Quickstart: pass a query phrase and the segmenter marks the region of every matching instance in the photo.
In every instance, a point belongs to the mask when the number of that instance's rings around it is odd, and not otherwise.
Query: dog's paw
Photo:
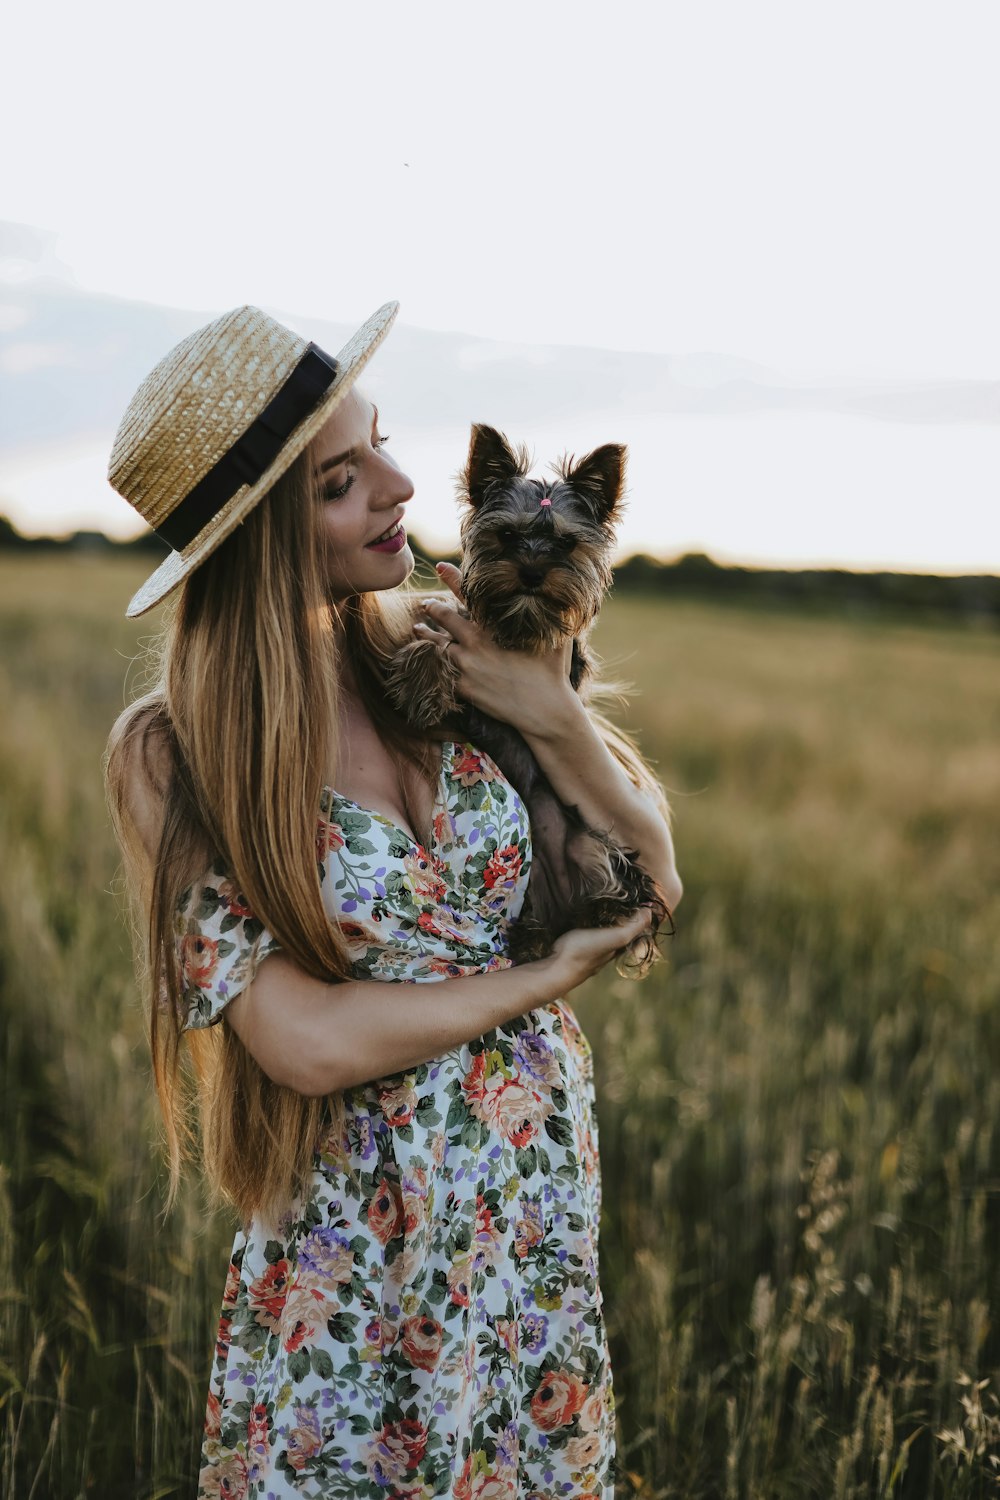
[[[457,670],[434,641],[413,641],[402,646],[391,659],[385,674],[386,693],[391,703],[416,728],[429,728],[457,709],[456,692]]]
[[[633,941],[617,961],[616,968],[621,978],[644,978],[659,956],[656,938],[673,932],[672,918],[659,884],[639,865],[634,851],[625,850],[607,833],[585,827],[574,832],[570,841],[574,863],[573,872],[574,897],[579,909],[578,925],[588,927],[606,927],[634,914],[642,905],[651,908],[651,929]]]

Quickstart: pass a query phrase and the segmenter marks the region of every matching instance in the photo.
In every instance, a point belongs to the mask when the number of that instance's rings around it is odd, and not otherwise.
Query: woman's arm
[[[432,599],[424,606],[440,640],[444,631],[452,638],[448,654],[460,673],[459,686],[462,696],[485,712],[512,724],[524,737],[555,792],[565,804],[575,805],[589,825],[612,833],[622,847],[635,851],[640,864],[659,882],[672,911],[683,895],[669,828],[653,798],[636,787],[608,748],[568,679],[572,641],[541,655],[498,648],[488,634],[449,605]],[[459,598],[459,574],[451,564],[439,564],[438,571]],[[431,629],[416,625],[417,633],[431,639]]]
[[[646,909],[616,927],[569,932],[558,939],[549,957],[507,970],[411,985],[366,980],[329,984],[309,976],[285,954],[273,953],[262,961],[252,982],[228,1003],[223,1015],[266,1074],[278,1084],[309,1096],[321,1096],[411,1069],[559,997],[589,977],[649,927],[650,913]]]
[[[329,984],[310,976],[285,954],[276,951],[262,960],[252,981],[227,1004],[223,1016],[266,1074],[276,1083],[309,1096],[322,1096],[408,1070],[571,991],[605,965],[650,926],[650,913],[645,909],[616,927],[568,932],[558,939],[547,958],[506,970],[412,985],[367,980]],[[128,762],[128,809],[151,870],[155,860],[163,817],[162,790],[167,768],[163,755],[157,758],[159,789],[150,783],[137,755]]]

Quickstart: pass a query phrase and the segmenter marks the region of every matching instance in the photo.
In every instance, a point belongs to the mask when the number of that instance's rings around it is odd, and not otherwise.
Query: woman
[[[611,930],[567,932],[547,959],[512,968],[504,950],[530,874],[530,829],[517,793],[475,745],[414,735],[389,708],[379,674],[411,618],[397,590],[414,566],[401,523],[414,489],[386,449],[378,413],[355,382],[396,315],[389,303],[332,359],[256,309],[240,308],[197,331],[164,358],[135,394],[117,435],[108,477],[174,549],[129,604],[134,617],[180,589],[161,642],[158,680],[113,726],[106,762],[107,792],[136,905],[156,1083],[167,1127],[173,1196],[191,1135],[180,1038],[191,1056],[207,1179],[241,1215],[220,1320],[202,1458],[200,1495],[516,1497],[613,1493],[614,1407],[596,1264],[600,1192],[590,1049],[563,997],[649,927],[646,911]],[[569,686],[565,650],[538,658],[503,650],[442,600],[431,600],[416,633],[451,643],[466,698],[520,728],[559,794],[634,849],[674,904],[680,895],[662,795],[631,746],[583,706]],[[457,592],[458,571],[440,564],[440,576]]]

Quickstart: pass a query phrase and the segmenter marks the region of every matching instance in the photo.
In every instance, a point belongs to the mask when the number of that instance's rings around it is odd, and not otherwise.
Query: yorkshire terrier
[[[478,423],[473,428],[467,464],[460,476],[463,614],[488,630],[502,648],[543,652],[572,637],[570,684],[579,693],[592,671],[585,642],[612,581],[611,557],[621,508],[627,450],[607,443],[575,463],[570,457],[554,468],[555,483],[527,478],[530,461],[525,447],[512,448],[500,432]],[[653,909],[652,935],[640,937],[631,946],[628,973],[645,975],[657,955],[652,936],[669,912],[661,887],[611,835],[587,826],[576,808],[560,801],[518,730],[461,700],[456,690],[458,673],[447,652],[435,641],[409,641],[394,654],[387,668],[386,685],[391,702],[416,727],[451,725],[493,758],[526,804],[532,832],[532,863],[524,909],[509,932],[509,952],[516,964],[547,955],[557,937],[572,928],[606,926],[645,903]]]

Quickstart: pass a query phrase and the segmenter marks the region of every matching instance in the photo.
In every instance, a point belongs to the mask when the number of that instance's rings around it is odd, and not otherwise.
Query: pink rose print
[[[452,773],[462,786],[468,787],[479,782],[489,782],[495,779],[494,774],[483,757],[470,747],[465,746],[454,763]]]
[[[485,885],[492,890],[497,884],[512,888],[521,870],[522,862],[520,851],[516,845],[508,845],[501,849],[497,849],[490,857],[484,869],[483,878]]]
[[[287,1291],[290,1266],[288,1260],[283,1258],[271,1266],[248,1286],[248,1303],[258,1323],[278,1332]]]
[[[387,1245],[403,1228],[404,1216],[401,1185],[397,1179],[389,1177],[383,1177],[379,1187],[369,1205],[368,1212],[368,1225],[382,1245]]]
[[[203,988],[207,987],[217,964],[218,944],[216,940],[196,934],[187,934],[181,940],[181,960],[185,984]]]
[[[531,1412],[536,1425],[547,1434],[570,1422],[583,1405],[588,1393],[588,1386],[583,1380],[565,1370],[557,1370],[546,1373],[531,1400]]]
[[[444,1331],[441,1324],[428,1313],[406,1318],[401,1325],[401,1340],[402,1352],[412,1366],[429,1371],[435,1370],[441,1353]]]
[[[322,1436],[319,1415],[315,1409],[305,1404],[296,1404],[293,1409],[294,1423],[287,1436],[287,1453],[288,1461],[292,1468],[299,1472],[303,1470],[307,1461],[318,1453],[322,1445]]]

